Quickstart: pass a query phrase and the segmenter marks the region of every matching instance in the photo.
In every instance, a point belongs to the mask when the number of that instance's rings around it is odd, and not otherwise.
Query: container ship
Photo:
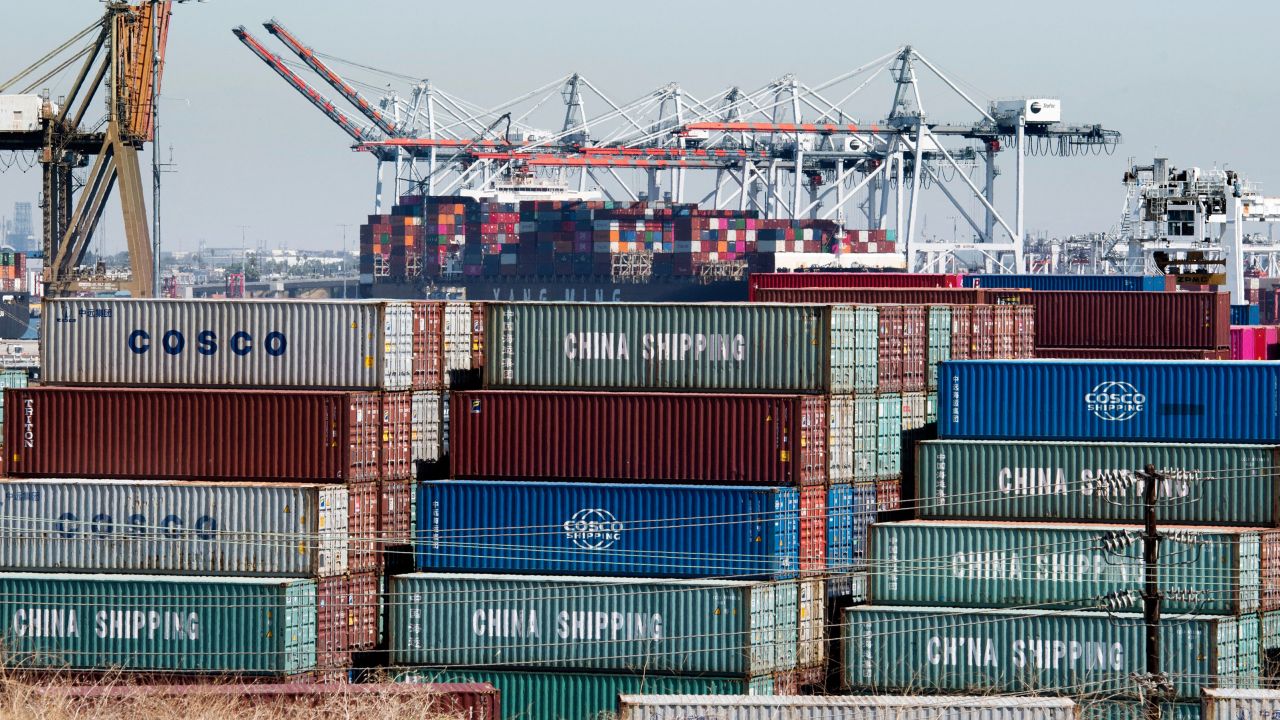
[[[367,297],[427,299],[580,301],[747,301],[749,274],[807,268],[885,269],[900,266],[892,230],[849,230],[830,220],[767,219],[754,211],[720,210],[664,201],[603,201],[593,194],[521,186],[482,194],[447,196],[403,195],[389,214],[370,215],[360,234],[362,293]]]

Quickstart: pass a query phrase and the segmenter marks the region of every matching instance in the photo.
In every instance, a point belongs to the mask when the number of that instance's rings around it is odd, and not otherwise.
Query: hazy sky
[[[166,248],[193,249],[201,239],[211,246],[239,246],[242,229],[251,245],[327,248],[340,247],[343,223],[354,246],[357,227],[372,210],[374,160],[351,151],[348,138],[237,41],[229,29],[242,23],[279,56],[288,51],[260,26],[274,16],[305,42],[324,52],[429,80],[454,95],[488,107],[577,70],[617,100],[629,100],[673,80],[700,98],[735,84],[751,90],[789,72],[813,86],[909,42],[981,99],[1024,96],[1060,97],[1066,122],[1102,124],[1125,134],[1114,156],[1028,159],[1027,228],[1061,234],[1107,229],[1117,221],[1124,198],[1120,179],[1131,157],[1146,163],[1157,152],[1178,166],[1226,164],[1280,195],[1280,148],[1272,130],[1280,103],[1273,76],[1280,67],[1280,3],[1272,2],[978,2],[931,0],[897,3],[665,2],[431,2],[400,0],[211,0],[175,8],[163,88],[161,143],[166,156],[171,145],[178,172],[165,176],[163,216]],[[102,4],[91,0],[3,1],[1,76],[18,70],[96,19]],[[0,215],[10,215],[15,200],[37,200],[39,168],[22,173],[16,167],[0,174]],[[935,82],[923,88],[930,121],[975,120]],[[892,89],[881,79],[849,104],[862,121],[885,115]],[[953,211],[932,199],[927,208],[927,233],[950,237]],[[1003,153],[998,205],[1012,211],[1012,153]],[[116,206],[111,206],[103,251],[123,247]],[[383,86],[387,80],[355,70],[351,77]]]

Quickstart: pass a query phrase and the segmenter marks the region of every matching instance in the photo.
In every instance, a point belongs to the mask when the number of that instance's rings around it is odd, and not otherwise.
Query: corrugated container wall
[[[475,572],[516,572],[658,577],[793,577],[797,572],[799,545],[799,495],[795,488],[736,488],[732,487],[563,483],[472,482],[448,480],[419,485],[416,555],[419,570]]]
[[[414,329],[412,305],[401,302],[353,301],[197,300],[61,298],[45,302],[42,334],[43,382],[53,385],[95,385],[366,389],[409,390],[413,372]]]
[[[854,307],[837,307],[753,304],[492,303],[486,305],[486,347],[490,357],[484,371],[486,387],[540,389],[569,388],[799,392],[853,392],[856,388],[858,334],[855,321],[846,318],[833,323],[832,315],[856,314]]]
[[[1140,615],[1116,616],[1102,612],[1004,610],[962,611],[946,608],[904,608],[865,606],[846,609],[843,618],[844,684],[851,689],[952,692],[980,686],[990,691],[1019,693],[1059,688],[1074,695],[1106,694],[1115,697],[1136,697],[1140,687],[1132,681],[1132,673],[1145,671],[1145,628]],[[1169,674],[1178,698],[1197,698],[1202,685],[1256,683],[1260,670],[1258,616],[1234,617],[1194,615],[1165,615],[1161,627],[1161,670]]]
[[[5,663],[10,666],[97,670],[108,669],[201,672],[231,671],[254,675],[290,675],[312,670],[316,661],[316,588],[314,580],[274,580],[243,578],[187,578],[152,576],[57,575],[16,573],[0,575],[0,611],[8,621]]]
[[[837,573],[864,566],[867,558],[868,527],[876,520],[877,500],[876,486],[872,483],[831,485],[828,490],[828,567]]]
[[[1229,348],[1230,308],[1227,293],[1037,292],[1034,297],[1038,347],[1053,348],[1080,347],[1086,348],[1209,349]]]
[[[1008,362],[992,361],[947,362],[942,365],[938,432],[940,437],[961,439],[1098,440],[1270,443],[1280,441],[1280,364],[1260,362],[1161,362],[1045,361]]]
[[[375,393],[341,392],[263,391],[259,392],[31,387],[5,390],[9,408],[21,415],[4,425],[7,472],[16,477],[156,478],[334,482],[378,479],[381,432],[380,396]]]
[[[1242,718],[1270,718],[1280,715],[1280,690],[1271,689],[1238,690],[1234,689],[1206,689],[1202,695],[1202,720],[1238,720]]]
[[[1147,464],[1153,464],[1164,478],[1159,487],[1161,523],[1280,527],[1280,447],[1259,445],[1067,443],[1055,442],[925,441],[918,445],[915,482],[917,517],[929,519],[996,519],[1032,521],[1111,522],[1141,522],[1144,481],[1138,474]]]
[[[3,390],[6,388],[24,388],[28,386],[29,378],[27,371],[23,370],[4,370],[0,372],[0,425],[2,425],[4,420]]]
[[[979,289],[957,288],[843,288],[837,287],[811,288],[761,288],[756,291],[755,301],[762,303],[779,303],[870,304],[874,305],[897,304],[953,305],[972,305],[987,303],[989,291]]]
[[[870,559],[871,599],[874,604],[997,608],[1021,606],[1070,609],[1090,606],[1108,593],[1141,587],[1144,570],[1141,537],[1133,526],[1028,524],[911,521],[874,524],[870,531]],[[1182,529],[1162,524],[1165,532],[1159,569],[1165,612],[1233,615],[1258,612],[1262,577],[1274,583],[1278,569],[1261,567],[1260,532],[1243,530]],[[1210,592],[1189,598],[1178,595],[1210,587]],[[940,558],[949,558],[947,571],[940,571]]]
[[[830,483],[870,482],[876,480],[877,456],[878,421],[879,411],[877,397],[873,394],[833,395],[829,398],[827,414],[828,422],[827,446],[828,468],[828,479]]]
[[[797,589],[795,582],[748,582],[705,580],[659,582],[617,578],[415,574],[389,577],[387,604],[389,609],[388,632],[391,662],[412,665],[526,667],[598,670],[700,673],[750,677],[796,667]]]
[[[1192,360],[1231,360],[1231,353],[1230,349],[1161,349],[1139,348],[1057,348],[1037,347],[1034,352],[1035,357],[1047,359],[1083,359],[1114,360],[1134,360],[1145,359],[1161,361]]]
[[[452,682],[461,681],[490,683],[501,693],[502,720],[564,720],[576,718],[608,718],[617,711],[618,695],[626,693],[667,694],[773,694],[771,675],[749,680],[720,677],[686,677],[643,674],[557,673],[464,669],[422,668],[400,671],[395,677],[402,682]]]
[[[818,396],[661,394],[493,391],[451,392],[450,463],[455,477],[481,479],[577,479],[709,484],[820,485],[826,481],[826,399]]]
[[[414,461],[441,462],[448,452],[447,438],[446,410],[448,406],[447,395],[437,391],[420,391],[412,393],[411,451]]]
[[[751,273],[749,279],[749,299],[754,302],[760,300],[756,292],[761,289],[794,288],[957,288],[963,286],[963,276],[954,274],[905,273],[838,273],[804,272],[800,273]]]
[[[617,720],[687,720],[691,718],[714,718],[724,720],[1079,720],[1079,709],[1074,701],[1064,698],[1030,698],[958,696],[910,697],[880,696],[829,696],[767,697],[732,695],[692,695],[672,696],[623,694],[618,700]]]
[[[310,577],[337,575],[348,572],[348,494],[344,486],[133,481],[54,480],[0,480],[0,569],[8,571],[35,571]]]
[[[1176,290],[1172,276],[1114,275],[1085,275],[999,274],[963,275],[963,287],[1010,288],[1049,291],[1143,291],[1154,292]]]

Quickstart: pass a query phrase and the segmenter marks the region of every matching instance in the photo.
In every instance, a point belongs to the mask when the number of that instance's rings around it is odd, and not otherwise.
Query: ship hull
[[[363,297],[398,299],[449,299],[477,301],[654,302],[745,302],[748,298],[748,284],[745,279],[704,283],[692,278],[653,279],[639,283],[602,281],[597,278],[536,279],[467,277],[438,283],[419,283],[395,282],[363,284],[361,288]]]

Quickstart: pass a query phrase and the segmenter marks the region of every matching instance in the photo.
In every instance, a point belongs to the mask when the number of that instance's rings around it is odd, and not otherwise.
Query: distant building
[[[26,253],[37,252],[41,249],[36,246],[32,220],[32,204],[28,202],[16,202],[14,206],[14,213],[12,218],[3,225],[3,244],[17,251]]]

